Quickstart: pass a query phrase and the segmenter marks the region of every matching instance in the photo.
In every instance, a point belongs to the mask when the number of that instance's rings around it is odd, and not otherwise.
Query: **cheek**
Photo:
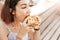
[[[20,13],[26,14],[26,10],[24,9],[19,9],[19,7],[16,11]]]
[[[18,17],[23,18],[27,15],[25,15],[24,12],[18,10],[17,12],[16,10],[16,17],[20,18]]]
[[[21,13],[26,14],[28,9],[21,9],[20,7],[16,7],[16,11],[19,13]]]
[[[20,9],[20,11],[21,13],[26,14],[26,10],[22,9]]]
[[[26,9],[17,8],[16,6],[16,16],[19,17],[23,17],[23,19],[26,15]]]

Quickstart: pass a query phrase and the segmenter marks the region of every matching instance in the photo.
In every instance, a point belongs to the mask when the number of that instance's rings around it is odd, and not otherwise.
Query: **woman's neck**
[[[10,23],[11,25],[16,26],[22,22],[17,19],[14,19],[14,22]]]
[[[19,22],[23,22],[25,20],[23,18],[19,18],[19,19],[16,17],[14,17],[14,21]]]
[[[16,19],[16,20],[8,25],[8,26],[12,32],[14,32],[18,33],[20,29],[21,23],[20,25],[21,22],[20,21]]]

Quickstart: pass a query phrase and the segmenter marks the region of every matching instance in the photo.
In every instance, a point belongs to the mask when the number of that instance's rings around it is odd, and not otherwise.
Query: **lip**
[[[26,18],[31,15],[28,15],[24,18]]]
[[[26,14],[26,18],[31,15],[28,13]]]
[[[28,13],[27,13],[24,19],[25,19],[29,16],[31,15]]]

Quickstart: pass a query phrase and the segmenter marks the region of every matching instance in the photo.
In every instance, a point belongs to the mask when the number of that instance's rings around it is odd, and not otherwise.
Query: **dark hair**
[[[18,1],[21,1],[19,0],[6,0],[1,13],[1,18],[5,23],[9,24],[9,23],[14,21],[14,15],[12,13],[14,9],[15,11],[15,7]],[[10,13],[10,9],[12,9],[11,11]]]

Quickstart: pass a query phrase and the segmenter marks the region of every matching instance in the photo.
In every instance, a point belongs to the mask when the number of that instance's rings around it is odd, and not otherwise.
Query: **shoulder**
[[[0,25],[0,40],[5,40],[6,39],[7,40],[7,34],[4,28]]]
[[[3,21],[0,20],[0,31],[4,29],[4,25]]]
[[[3,21],[0,20],[0,36],[3,32],[4,34],[2,35],[6,34],[7,35],[8,34],[8,30],[3,26],[5,26],[3,22]]]
[[[0,31],[4,29],[3,26],[3,24],[1,20],[0,21]]]

